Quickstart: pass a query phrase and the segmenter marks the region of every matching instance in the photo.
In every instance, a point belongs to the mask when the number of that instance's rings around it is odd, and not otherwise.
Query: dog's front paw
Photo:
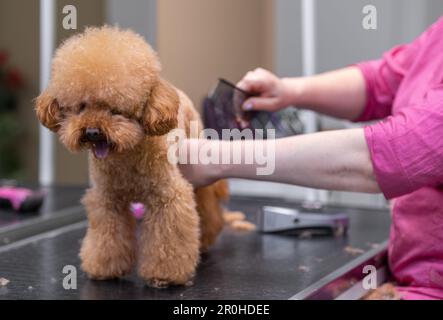
[[[106,259],[93,254],[82,254],[82,268],[87,274],[89,278],[96,280],[103,280],[114,279],[119,278],[130,273],[133,268],[133,261],[129,260],[125,257],[115,257],[110,259]]]
[[[149,287],[158,288],[166,288],[170,286],[175,286],[179,285],[188,286],[193,286],[194,268],[181,268],[177,266],[174,267],[174,270],[169,269],[169,271],[167,267],[157,269],[149,265],[144,265],[139,270],[139,276],[144,279],[146,283]]]
[[[195,285],[192,279],[187,280],[185,283],[180,283],[180,284],[173,282],[171,282],[167,280],[154,278],[155,279],[146,280],[146,285],[153,288],[160,289],[167,288],[172,285],[182,285],[188,287]]]
[[[82,261],[82,268],[91,279],[100,280],[115,279],[123,276],[133,271],[135,260],[135,254],[132,250],[128,250],[120,246],[93,246],[86,237],[80,252],[80,257]]]
[[[159,289],[164,288],[170,287],[169,286],[170,284],[167,280],[159,279],[154,278],[156,279],[151,279],[146,281],[146,284],[150,287]]]

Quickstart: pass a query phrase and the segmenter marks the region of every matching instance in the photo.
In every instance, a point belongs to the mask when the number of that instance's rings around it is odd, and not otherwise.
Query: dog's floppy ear
[[[144,112],[141,121],[145,131],[148,135],[163,135],[176,127],[178,123],[178,119],[179,97],[175,88],[166,81],[161,78],[153,88],[145,106]]]
[[[35,108],[37,116],[40,122],[46,127],[52,131],[57,132],[60,126],[60,122],[62,119],[62,114],[57,100],[52,97],[48,94],[46,90],[40,94],[40,96],[36,98],[36,103]]]

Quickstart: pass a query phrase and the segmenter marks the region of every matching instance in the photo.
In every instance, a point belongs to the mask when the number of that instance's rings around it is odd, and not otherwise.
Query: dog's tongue
[[[100,141],[93,144],[93,151],[95,156],[99,159],[103,159],[108,155],[109,151],[109,144],[104,140],[105,141]]]

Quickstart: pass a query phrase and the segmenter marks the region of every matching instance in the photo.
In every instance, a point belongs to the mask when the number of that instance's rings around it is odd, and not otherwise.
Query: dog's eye
[[[114,115],[121,115],[121,113],[120,112],[115,110],[111,110],[111,114]]]
[[[86,107],[86,103],[81,103],[79,107],[79,113],[84,111]]]

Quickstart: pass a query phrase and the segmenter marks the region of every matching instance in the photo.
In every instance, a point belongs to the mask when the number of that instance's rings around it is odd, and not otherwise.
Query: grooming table
[[[341,292],[332,297],[329,289],[342,277],[341,288],[347,287],[342,284],[364,262],[383,255],[389,231],[390,216],[387,211],[335,207],[325,208],[330,212],[342,212],[350,214],[350,226],[347,236],[339,237],[328,236],[309,238],[237,231],[226,227],[217,242],[207,254],[203,255],[193,285],[189,287],[175,287],[164,289],[153,289],[148,287],[134,274],[119,280],[107,281],[92,281],[81,271],[78,253],[86,225],[84,212],[78,201],[82,193],[82,188],[55,188],[51,190],[55,196],[53,207],[46,206],[42,214],[17,221],[11,226],[0,227],[0,240],[7,233],[10,243],[0,243],[0,276],[10,281],[6,287],[0,287],[0,299],[283,299],[336,298]],[[257,210],[264,205],[296,207],[300,204],[277,199],[251,198],[233,196],[228,208],[245,212],[250,221],[254,221]],[[77,289],[65,290],[62,285],[64,265],[76,266],[78,276]],[[5,221],[12,213],[0,212],[0,221]],[[347,247],[363,249],[361,253],[350,253]],[[353,283],[351,278],[347,288],[351,287]],[[32,224],[41,225],[33,229]],[[48,218],[49,223],[41,223]]]

